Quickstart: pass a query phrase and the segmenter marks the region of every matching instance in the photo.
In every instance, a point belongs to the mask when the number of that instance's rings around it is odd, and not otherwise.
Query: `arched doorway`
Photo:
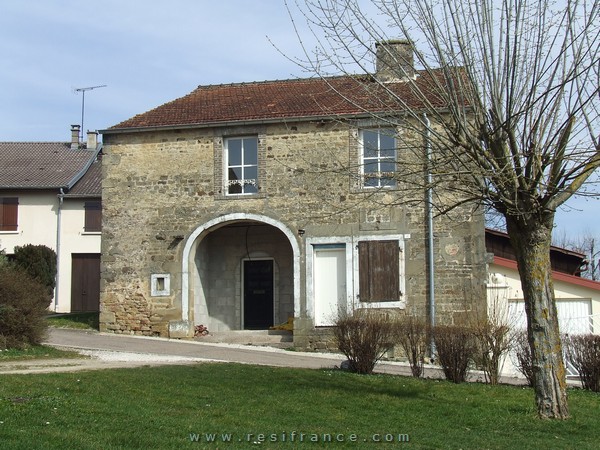
[[[287,321],[289,317],[297,317],[299,309],[299,248],[295,235],[281,223],[265,216],[239,213],[222,216],[200,226],[189,237],[184,248],[182,274],[182,319],[194,325],[203,324],[213,332],[250,329],[267,329],[273,325]]]

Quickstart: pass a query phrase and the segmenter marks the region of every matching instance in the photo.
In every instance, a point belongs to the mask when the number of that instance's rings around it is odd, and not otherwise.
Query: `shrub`
[[[348,358],[349,370],[362,374],[372,374],[375,365],[392,345],[392,327],[390,319],[384,313],[372,311],[368,310],[357,310],[350,314],[341,314],[335,321],[334,335],[338,348]]]
[[[600,335],[587,334],[585,335],[574,335],[570,336],[565,339],[566,348],[568,357],[571,363],[579,373],[579,377],[584,388],[596,392],[600,392]]]
[[[15,247],[14,252],[14,263],[23,269],[32,277],[48,288],[51,293],[55,286],[56,281],[57,263],[57,257],[55,251],[43,245],[33,245],[29,244],[21,247]]]
[[[534,386],[534,371],[531,351],[526,331],[521,330],[512,334],[512,350],[516,358],[515,364],[517,369],[525,376],[529,386]]]
[[[439,361],[446,378],[455,383],[460,383],[465,381],[468,373],[469,365],[473,359],[476,349],[474,334],[473,329],[465,326],[445,325],[439,325],[434,327],[432,331]]]
[[[2,265],[0,269],[0,348],[22,348],[28,345],[35,345],[41,343],[47,328],[45,317],[51,298],[47,288],[29,275],[23,269],[9,265]]]
[[[410,364],[411,372],[414,377],[421,377],[423,373],[424,360],[428,349],[429,337],[429,327],[426,321],[420,318],[410,315],[402,316],[395,320],[393,324],[394,330],[394,340],[398,343],[405,353]]]
[[[487,318],[477,323],[473,326],[474,336],[476,340],[477,348],[477,354],[475,358],[475,363],[483,370],[487,383],[494,385],[498,384],[500,375],[500,366],[502,357],[510,349],[510,329],[507,325],[500,323],[495,323]]]

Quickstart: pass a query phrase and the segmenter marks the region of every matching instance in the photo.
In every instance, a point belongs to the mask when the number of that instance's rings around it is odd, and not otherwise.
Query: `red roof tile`
[[[345,76],[324,79],[318,78],[219,85],[201,86],[187,95],[129,119],[103,132],[108,134],[112,130],[153,127],[208,125],[233,122],[322,117],[363,114],[367,111],[374,112],[399,111],[398,97],[408,108],[418,108],[423,105],[415,94],[413,83],[401,82],[387,84],[388,92],[370,76]],[[416,80],[416,85],[430,96],[428,100],[436,106],[444,106],[435,95],[431,75],[422,73]]]

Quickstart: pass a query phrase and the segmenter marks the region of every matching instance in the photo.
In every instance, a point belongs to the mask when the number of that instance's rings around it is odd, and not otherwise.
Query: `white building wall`
[[[553,279],[559,315],[559,320],[564,331],[570,331],[566,328],[577,329],[587,329],[588,319],[590,323],[590,330],[595,334],[600,334],[600,290],[557,279]],[[489,276],[488,283],[488,315],[494,315],[504,321],[511,327],[524,328],[526,324],[524,317],[514,317],[515,312],[523,314],[523,295],[518,270],[495,264],[490,264],[488,272]],[[514,364],[514,356],[509,355],[504,362],[502,373],[509,376],[521,376]],[[589,309],[581,306],[588,301],[591,305]],[[572,317],[571,311],[577,311],[577,317]],[[582,313],[586,308],[589,314]]]
[[[58,290],[58,301],[54,303],[56,312],[69,312],[71,307],[71,296],[72,254],[100,254],[101,250],[101,232],[85,232],[84,229],[85,220],[84,199],[65,199],[61,209],[60,233],[59,268],[58,282],[57,286]]]
[[[84,233],[84,226],[85,213],[84,208],[84,200],[76,199],[65,199],[61,208],[61,214],[60,227],[61,235],[57,243],[57,236],[59,201],[57,193],[53,192],[35,192],[29,191],[25,193],[15,192],[3,192],[2,197],[18,197],[19,201],[18,212],[18,231],[0,231],[0,249],[4,249],[7,254],[13,254],[15,246],[23,246],[28,244],[39,245],[44,245],[58,252],[57,295],[49,309],[59,312],[69,312],[71,305],[71,262],[73,253],[100,253],[100,233]]]

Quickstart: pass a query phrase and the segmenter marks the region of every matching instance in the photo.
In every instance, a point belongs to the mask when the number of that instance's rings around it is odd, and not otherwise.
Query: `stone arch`
[[[190,271],[197,267],[193,260],[198,246],[207,235],[216,230],[229,224],[242,221],[250,221],[260,224],[269,225],[277,229],[285,235],[291,247],[292,252],[293,276],[293,293],[294,315],[297,318],[300,314],[300,263],[301,251],[295,234],[285,225],[281,222],[265,215],[248,213],[232,213],[217,217],[197,227],[190,235],[187,239],[183,250],[182,261],[181,302],[181,314],[182,321],[191,324],[193,307],[191,300]]]

